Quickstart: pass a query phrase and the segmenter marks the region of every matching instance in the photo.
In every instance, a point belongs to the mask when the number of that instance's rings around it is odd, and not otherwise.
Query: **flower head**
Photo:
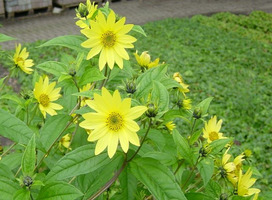
[[[80,92],[89,91],[91,88],[91,84],[89,83],[85,85],[81,88],[80,87]],[[81,103],[80,106],[82,107],[86,105],[86,100],[88,100],[88,98],[84,97],[79,98],[81,99]]]
[[[220,174],[227,178],[230,182],[234,184],[236,183],[238,179],[234,172],[236,168],[235,163],[229,161],[232,156],[230,155],[232,154],[228,154],[229,148],[228,148],[223,155],[222,160],[222,168],[223,172]]]
[[[171,132],[173,131],[176,126],[173,122],[174,121],[170,121],[165,124],[165,125],[167,129]]]
[[[192,107],[192,103],[191,99],[187,98],[183,100],[182,103],[182,107],[186,110],[190,110]]]
[[[105,66],[107,62],[110,69],[113,69],[115,62],[122,70],[123,66],[123,59],[129,60],[129,56],[125,49],[126,48],[134,48],[133,44],[137,39],[127,34],[134,26],[131,24],[124,25],[126,19],[123,16],[120,20],[116,22],[116,17],[115,12],[111,11],[106,19],[104,15],[101,11],[98,11],[96,21],[90,21],[91,28],[87,28],[81,31],[88,39],[80,45],[86,48],[91,48],[91,49],[87,56],[87,59],[90,59],[96,55],[100,53],[99,62],[99,69],[102,70]]]
[[[260,194],[260,190],[256,188],[250,188],[256,181],[256,179],[255,178],[251,178],[252,174],[252,169],[251,171],[250,167],[244,175],[242,174],[242,170],[239,171],[239,177],[237,187],[237,192],[239,196],[250,196],[254,194],[255,194],[253,200],[256,200],[258,197],[259,192]]]
[[[88,28],[90,24],[90,21],[95,19],[95,18],[97,11],[97,5],[95,5],[95,2],[92,2],[91,4],[90,0],[87,0],[86,3],[86,5],[82,3],[80,3],[78,9],[76,9],[76,15],[79,20],[76,23],[77,26],[84,29],[84,28]]]
[[[181,86],[181,88],[179,88],[179,91],[183,93],[184,97],[186,92],[187,94],[190,90],[188,89],[189,85],[185,84],[183,79],[179,72],[175,72],[173,75],[173,79],[178,82]]]
[[[217,119],[216,116],[213,116],[208,122],[205,122],[205,127],[203,129],[203,137],[206,138],[208,143],[210,143],[215,140],[222,139],[226,138],[227,137],[223,137],[223,134],[219,132],[221,128],[222,122],[222,120],[219,120],[217,123]]]
[[[136,59],[138,64],[142,67],[145,68],[150,69],[148,68],[152,68],[158,66],[159,62],[159,58],[155,59],[152,63],[151,60],[151,58],[147,51],[142,52],[142,53],[139,57],[137,50],[136,53],[134,53]]]
[[[61,89],[61,88],[54,88],[56,84],[56,82],[50,83],[49,85],[49,80],[47,76],[43,79],[44,78],[40,77],[39,81],[35,83],[34,92],[34,96],[37,100],[39,104],[39,108],[45,119],[46,117],[46,113],[47,113],[52,116],[57,114],[55,110],[61,110],[63,107],[60,105],[52,102],[57,100],[61,96],[59,93]]]
[[[21,50],[21,44],[17,44],[19,45],[16,45],[16,49],[15,53],[13,57],[13,60],[16,66],[20,67],[21,70],[28,74],[31,74],[33,70],[32,68],[31,68],[34,64],[32,59],[27,59],[29,55],[29,52],[27,52],[26,48],[23,48],[23,50]]]
[[[99,154],[107,147],[109,157],[112,158],[116,151],[119,141],[124,152],[127,152],[129,148],[129,142],[137,146],[141,145],[140,144],[138,136],[136,133],[140,129],[138,124],[134,120],[142,115],[147,109],[145,106],[138,106],[131,108],[131,99],[126,97],[123,101],[118,90],[115,90],[112,96],[107,89],[103,87],[102,90],[102,95],[94,94],[94,100],[87,100],[86,102],[89,107],[97,112],[92,112],[83,114],[84,121],[80,123],[80,126],[86,129],[91,130],[88,137],[88,141],[94,141],[98,140],[95,150],[95,155]]]
[[[65,135],[60,139],[59,144],[60,148],[62,146],[68,149],[70,147],[71,135],[72,134],[67,134]]]

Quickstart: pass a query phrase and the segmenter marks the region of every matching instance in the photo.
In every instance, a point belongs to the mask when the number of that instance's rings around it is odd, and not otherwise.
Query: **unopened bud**
[[[82,18],[86,18],[88,16],[89,12],[87,8],[87,6],[82,3],[80,3],[78,9],[76,9],[76,11],[80,16]]]
[[[31,177],[30,176],[26,176],[25,178],[24,176],[23,183],[26,187],[30,187],[33,183],[33,181]]]
[[[128,81],[126,84],[126,92],[131,94],[135,93],[136,89],[136,84],[132,81]]]
[[[228,200],[228,194],[224,193],[223,192],[220,196],[219,200]]]
[[[146,111],[146,115],[151,118],[151,117],[155,117],[156,116],[158,112],[156,106],[152,103],[151,103],[147,105],[148,110]]]
[[[202,114],[202,112],[200,108],[195,108],[194,112],[193,113],[193,117],[196,119],[200,119]]]

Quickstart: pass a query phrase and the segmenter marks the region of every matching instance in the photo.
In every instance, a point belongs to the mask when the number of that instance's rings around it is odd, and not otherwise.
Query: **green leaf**
[[[247,197],[239,196],[233,196],[231,200],[252,200],[253,198],[252,199],[253,195]]]
[[[173,199],[186,200],[186,198],[183,193],[179,185],[176,183],[175,178],[171,171],[166,167],[164,166],[158,161],[154,159],[148,158],[138,158],[140,159],[136,159],[129,163],[129,168],[133,175],[146,186],[151,193],[154,197],[155,199],[164,200]]]
[[[171,121],[176,118],[180,118],[189,124],[191,124],[191,121],[189,120],[191,116],[192,115],[188,112],[184,110],[180,109],[181,110],[170,110],[165,113],[163,117],[164,117],[165,121]]]
[[[66,126],[69,121],[71,118],[71,116],[65,115],[56,115],[49,118],[41,129],[40,132],[40,142],[43,148],[44,148],[46,152],[54,142],[59,136],[60,134]]]
[[[132,31],[138,32],[139,33],[145,36],[146,38],[147,36],[145,32],[140,25],[134,25],[132,29]]]
[[[15,176],[14,178],[14,175],[11,170],[8,166],[2,163],[0,163],[0,176],[3,181],[3,179],[10,180],[14,180]]]
[[[193,154],[192,150],[189,145],[187,140],[183,137],[180,134],[176,129],[174,129],[172,135],[173,133],[173,138],[175,143],[177,147],[178,152],[180,155],[181,156],[186,160],[192,165],[194,164],[193,159]]]
[[[105,76],[103,74],[98,68],[94,67],[91,67],[86,70],[85,71],[83,75],[81,76],[78,84],[81,86],[83,86],[89,83],[105,79]]]
[[[155,151],[156,152],[150,152],[146,153],[141,157],[151,158],[155,159],[159,161],[164,165],[169,166],[175,163],[176,161],[175,156],[168,153],[163,152],[159,152]]]
[[[22,165],[21,163],[23,175],[32,175],[33,172],[35,168],[36,158],[36,150],[35,135],[33,135],[26,148],[22,158]]]
[[[12,199],[15,192],[19,189],[20,189],[19,184],[17,184],[10,180],[3,179],[2,180],[0,176],[0,200],[3,200]]]
[[[206,194],[215,198],[219,198],[221,194],[221,188],[220,184],[212,180],[210,180],[208,184],[207,184],[205,188],[205,192]]]
[[[191,145],[195,143],[199,138],[203,131],[202,129],[195,131],[190,138],[189,141]]]
[[[87,39],[83,36],[79,35],[67,35],[63,36],[60,36],[52,39],[39,46],[39,47],[56,46],[61,46],[69,48],[75,50],[79,52],[83,51],[87,51],[88,50],[82,47],[81,48],[81,43],[85,41]]]
[[[210,146],[211,150],[211,153],[215,155],[216,154],[223,150],[224,148],[231,140],[232,139],[228,138],[226,139],[220,139],[212,141],[209,146]]]
[[[178,87],[182,88],[182,86],[176,81],[171,78],[164,78],[160,81],[167,89],[174,88],[180,88]]]
[[[0,33],[0,42],[4,42],[12,40],[16,40],[16,38],[11,37],[4,34]]]
[[[16,95],[8,94],[4,94],[6,95],[2,95],[0,98],[1,99],[5,99],[13,101],[19,105],[21,105],[23,108],[24,104],[23,100]]]
[[[164,86],[163,84],[162,84],[158,81],[154,80],[153,83],[153,87],[151,95],[154,102],[155,102],[158,98],[159,104],[158,104],[160,112],[168,110],[169,104],[169,94],[167,90]]]
[[[0,81],[0,87],[3,85],[4,81],[7,77],[6,75],[5,77],[1,78]]]
[[[14,153],[7,155],[2,158],[1,163],[4,164],[9,167],[10,170],[12,170],[19,167],[21,165],[21,161],[23,153],[15,153],[14,151]]]
[[[185,195],[188,200],[210,200],[213,199],[209,196],[205,194],[201,193],[186,193]]]
[[[213,174],[214,170],[214,163],[213,159],[206,157],[208,158],[205,158],[198,163],[197,167],[200,174],[202,178],[204,185],[203,183],[204,188],[206,185],[210,180]]]
[[[213,97],[208,97],[210,98],[207,98],[201,102],[196,106],[196,108],[200,108],[202,116],[206,114],[208,111],[209,106],[211,102],[213,99]]]
[[[67,200],[76,199],[82,196],[83,195],[82,192],[72,185],[62,181],[55,181],[47,184],[43,187],[41,189],[38,195],[37,200]]]
[[[1,109],[0,110],[0,135],[1,135],[8,138],[13,141],[22,144],[27,144],[34,133],[33,132],[25,123],[8,112]]]
[[[13,197],[13,200],[30,200],[30,191],[26,189],[22,188],[22,189],[17,190]]]
[[[94,155],[94,146],[92,145],[87,145],[80,147],[70,152],[60,159],[54,166],[47,176],[47,181],[50,180],[63,180],[70,177],[77,176],[82,174],[86,174],[95,170],[110,163],[111,160],[108,157],[107,152],[105,152],[105,151],[98,155]]]
[[[106,165],[101,167],[97,170],[92,173],[95,174],[94,180],[92,182],[88,187],[87,191],[86,191],[83,199],[86,200],[94,194],[111,179],[115,171],[117,170],[118,166],[120,167],[124,160],[123,155],[119,154],[118,155],[113,157],[110,162],[110,163]]]
[[[54,61],[48,61],[37,65],[36,68],[40,69],[48,73],[55,75],[57,77],[59,77],[64,74],[67,74],[68,72],[67,66],[63,63]]]

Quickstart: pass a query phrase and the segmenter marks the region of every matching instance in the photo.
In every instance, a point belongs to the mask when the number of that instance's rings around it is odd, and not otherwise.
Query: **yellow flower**
[[[183,108],[187,110],[190,110],[192,108],[192,104],[190,103],[192,103],[191,99],[187,98],[188,99],[184,99],[182,103]]]
[[[190,90],[188,89],[189,85],[185,84],[182,77],[179,72],[175,72],[173,75],[173,79],[178,82],[181,86],[181,88],[179,88],[180,93],[181,92],[185,95],[186,92],[187,94]]]
[[[90,21],[95,19],[95,14],[97,11],[97,5],[95,5],[95,2],[92,2],[91,4],[90,0],[87,0],[86,3],[86,5],[82,3],[80,3],[78,9],[76,9],[76,15],[79,20],[75,24],[81,28],[88,28],[90,24]]]
[[[80,92],[89,91],[91,88],[91,84],[89,84],[91,83],[87,84],[81,88],[80,87]],[[80,97],[81,101],[80,107],[81,106],[82,107],[86,105],[86,100],[88,100],[88,98],[86,97]]]
[[[131,98],[126,98],[122,101],[121,99],[119,91],[116,89],[112,96],[107,89],[103,87],[102,90],[102,95],[94,94],[94,100],[90,100],[86,101],[87,105],[97,112],[94,112],[83,114],[84,121],[80,123],[80,126],[91,131],[88,137],[88,141],[94,141],[98,140],[95,150],[95,155],[100,154],[107,146],[109,158],[112,158],[116,151],[119,141],[124,152],[127,152],[129,148],[129,142],[137,146],[141,145],[140,144],[138,135],[136,133],[140,129],[138,124],[134,120],[142,115],[147,109],[145,106],[138,106],[131,108]]]
[[[169,122],[165,124],[166,127],[171,133],[173,130],[176,126],[173,122],[174,121],[169,121]]]
[[[223,137],[223,134],[219,132],[221,128],[222,122],[222,120],[219,120],[217,123],[217,119],[216,116],[213,116],[208,122],[205,122],[205,127],[203,129],[203,137],[206,138],[208,143],[210,143],[215,140],[222,139],[226,138],[227,137]]]
[[[105,17],[101,11],[98,10],[97,21],[90,21],[91,29],[87,28],[80,31],[89,39],[84,42],[81,45],[86,48],[91,48],[91,49],[87,56],[87,59],[90,59],[96,55],[100,53],[99,62],[99,69],[102,71],[106,64],[107,63],[110,69],[113,69],[115,62],[122,70],[123,66],[123,59],[129,60],[129,56],[125,49],[126,48],[134,48],[133,44],[137,39],[127,34],[134,26],[131,24],[124,25],[126,19],[123,16],[120,20],[116,22],[116,17],[113,11],[110,12],[106,20]]]
[[[32,59],[27,59],[29,55],[29,52],[26,51],[26,48],[23,48],[22,52],[21,49],[21,44],[17,44],[19,45],[16,45],[16,50],[14,55],[13,60],[16,66],[20,67],[21,70],[28,74],[31,74],[33,70],[32,68],[31,68],[34,64]]]
[[[61,89],[61,88],[54,88],[56,84],[56,82],[49,84],[49,80],[47,76],[43,79],[44,78],[40,77],[39,81],[35,83],[34,92],[34,96],[37,100],[39,104],[39,108],[45,119],[46,117],[46,113],[47,113],[52,116],[57,114],[55,110],[61,110],[63,107],[60,105],[52,102],[57,100],[61,95],[59,93]]]
[[[70,147],[71,135],[72,134],[67,134],[63,136],[59,142],[60,146],[62,145],[63,146],[68,149]]]
[[[250,196],[254,194],[255,194],[253,200],[254,200],[258,199],[258,195],[260,192],[260,190],[256,188],[250,188],[256,181],[256,179],[255,178],[251,178],[252,174],[252,169],[251,171],[250,167],[244,175],[242,174],[242,170],[239,171],[239,177],[237,187],[237,192],[239,196]]]
[[[229,149],[229,147],[223,155],[222,160],[223,175],[233,184],[237,183],[238,178],[237,177],[234,172],[236,168],[235,163],[233,162],[229,162],[230,157],[231,159],[231,154],[228,154]]]
[[[136,59],[138,64],[142,67],[145,68],[150,69],[148,68],[152,68],[158,66],[159,62],[159,58],[155,59],[152,63],[151,60],[151,58],[147,51],[142,52],[142,53],[139,57],[137,50],[136,53],[134,53]]]

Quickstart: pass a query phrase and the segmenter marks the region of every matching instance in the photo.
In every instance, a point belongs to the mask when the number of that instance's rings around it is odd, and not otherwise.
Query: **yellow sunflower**
[[[175,123],[172,122],[174,121],[170,121],[165,124],[166,128],[170,131],[171,134],[172,132],[176,127]]]
[[[94,94],[94,100],[87,100],[86,103],[90,107],[97,112],[94,112],[83,114],[84,121],[80,123],[80,126],[88,130],[92,130],[89,134],[88,141],[94,141],[98,140],[95,150],[95,155],[100,154],[107,146],[109,158],[112,158],[116,151],[119,141],[124,152],[127,152],[129,148],[129,142],[137,146],[141,145],[140,144],[138,135],[136,133],[140,129],[138,124],[134,120],[142,115],[147,109],[145,106],[138,106],[131,108],[131,98],[126,98],[121,101],[120,93],[116,89],[112,96],[107,89],[103,87],[102,90],[102,95]]]
[[[221,128],[222,122],[222,120],[219,120],[217,123],[217,119],[216,116],[213,116],[208,122],[205,122],[205,127],[203,129],[203,137],[206,138],[208,143],[210,143],[215,140],[222,139],[226,138],[227,137],[223,137],[223,134],[219,132]]]
[[[226,177],[232,184],[236,184],[238,179],[234,172],[236,168],[235,163],[233,162],[229,162],[230,158],[232,157],[231,154],[228,154],[229,149],[229,147],[223,155],[222,160],[222,164],[221,162],[223,170],[223,171],[222,175]]]
[[[31,74],[33,70],[32,68],[31,68],[34,64],[32,59],[27,59],[29,55],[29,52],[27,52],[26,48],[23,48],[21,52],[21,44],[17,44],[19,45],[16,45],[16,49],[15,53],[13,57],[13,60],[16,66],[20,67],[21,70],[28,74]]]
[[[186,110],[190,110],[192,107],[192,100],[188,98],[184,99],[183,99],[182,103],[182,107]]]
[[[55,110],[61,110],[63,107],[60,105],[52,102],[57,100],[61,96],[59,93],[61,89],[61,88],[54,88],[56,84],[56,82],[49,84],[49,80],[47,76],[43,79],[44,78],[40,77],[39,81],[35,83],[34,92],[34,96],[37,100],[39,104],[39,108],[45,119],[46,117],[46,113],[47,113],[52,116],[57,114]]]
[[[250,188],[256,181],[256,179],[255,178],[251,178],[252,174],[252,169],[251,171],[250,167],[244,175],[242,174],[242,170],[240,170],[239,175],[239,177],[237,187],[237,192],[239,196],[250,196],[254,194],[254,196],[253,200],[257,200],[258,198],[258,194],[260,193],[260,189],[254,188]]]
[[[79,20],[75,24],[81,28],[88,28],[90,24],[90,21],[95,19],[95,14],[97,11],[97,5],[95,5],[95,2],[92,2],[91,4],[90,0],[87,0],[86,3],[86,5],[82,3],[80,3],[78,9],[76,9],[76,15]]]
[[[181,86],[181,88],[179,88],[179,91],[183,93],[184,97],[186,92],[187,94],[190,90],[188,89],[189,85],[185,84],[183,79],[180,73],[179,72],[175,72],[173,75],[173,79],[178,82]]]
[[[80,87],[80,92],[89,91],[90,90],[92,85],[89,83],[87,84],[81,88]],[[86,105],[86,100],[90,99],[86,97],[80,97],[81,101],[80,106],[82,107]]]
[[[59,147],[63,146],[64,147],[68,149],[70,147],[71,135],[72,134],[68,134],[64,135],[60,140],[59,143]]]
[[[149,69],[154,67],[158,66],[159,62],[159,58],[155,59],[152,63],[151,61],[151,58],[147,51],[142,52],[142,53],[139,57],[137,50],[136,53],[134,53],[136,59],[138,64],[142,67],[145,68]]]
[[[131,24],[124,25],[125,21],[125,17],[121,18],[120,20],[116,22],[116,18],[115,14],[112,10],[106,19],[102,12],[98,10],[98,14],[96,20],[97,21],[91,21],[90,24],[91,28],[87,28],[80,31],[89,39],[84,42],[81,45],[86,48],[91,48],[91,49],[87,56],[87,59],[90,59],[96,55],[100,53],[99,62],[99,69],[102,70],[105,66],[107,62],[110,69],[113,69],[115,62],[122,70],[123,66],[123,59],[129,60],[129,56],[125,49],[126,48],[134,48],[133,44],[137,39],[127,34],[134,26]]]

